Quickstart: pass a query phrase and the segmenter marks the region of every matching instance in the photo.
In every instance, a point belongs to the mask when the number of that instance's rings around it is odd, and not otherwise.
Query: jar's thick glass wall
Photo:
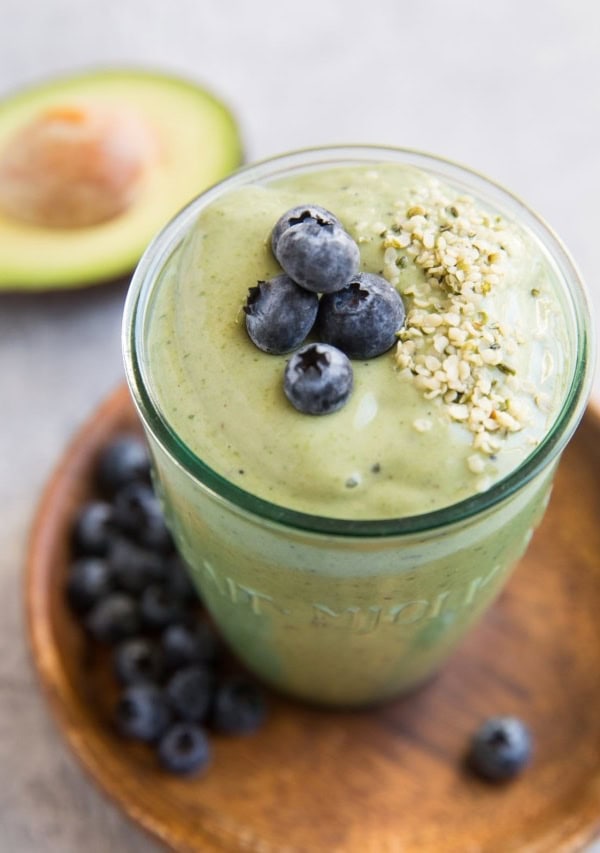
[[[161,495],[170,524],[199,590],[220,629],[239,657],[258,675],[281,690],[308,700],[339,705],[363,705],[411,690],[429,678],[498,593],[528,543],[546,505],[552,473],[550,468],[492,511],[438,530],[399,537],[350,539],[300,531],[264,521],[211,494],[176,463],[150,436]]]

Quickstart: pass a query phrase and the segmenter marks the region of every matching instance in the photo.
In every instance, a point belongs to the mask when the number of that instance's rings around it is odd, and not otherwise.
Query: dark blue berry
[[[163,632],[161,638],[161,645],[166,667],[173,670],[191,664],[199,663],[210,664],[215,660],[218,650],[218,638],[208,623],[200,622],[193,625],[183,623],[169,625]]]
[[[288,276],[305,289],[319,293],[327,293],[342,289],[358,271],[360,259],[359,247],[341,225],[335,216],[328,211],[307,204],[288,211],[276,224],[272,234],[272,247],[275,256]]]
[[[473,737],[468,758],[470,767],[479,775],[489,781],[499,782],[509,780],[518,774],[529,762],[532,751],[532,742],[530,733],[527,727],[520,719],[513,717],[495,717],[487,720],[478,730]]]
[[[123,736],[147,742],[156,741],[163,735],[170,723],[171,717],[167,701],[162,690],[155,685],[147,684],[137,684],[126,687],[119,698],[115,711],[115,719],[118,730]]]
[[[164,735],[159,742],[157,752],[159,760],[163,768],[172,773],[185,775],[197,772],[207,766],[211,758],[211,751],[209,742],[203,729],[192,723],[180,722],[174,724]]]
[[[86,625],[91,634],[99,641],[110,644],[114,644],[135,635],[140,627],[140,617],[137,603],[130,596],[117,592],[113,592],[99,601],[88,614]]]
[[[139,594],[150,584],[160,582],[165,579],[167,569],[163,558],[149,550],[141,547],[132,541],[121,536],[112,543],[107,557],[116,586],[120,589],[135,595]]]
[[[181,621],[185,615],[185,605],[182,600],[165,586],[157,584],[152,584],[142,591],[140,602],[140,613],[144,626],[151,630],[161,630],[170,624]]]
[[[150,486],[143,483],[134,482],[122,488],[115,496],[113,503],[113,514],[115,523],[123,533],[131,537],[144,547],[158,550],[164,553],[172,552],[173,546],[172,538],[165,523],[160,503]]]
[[[166,694],[172,709],[180,719],[193,722],[200,722],[206,718],[213,698],[214,680],[213,674],[204,666],[194,665],[180,669],[174,673],[166,686]]]
[[[272,230],[271,235],[271,247],[275,255],[281,235],[291,227],[296,226],[308,220],[314,221],[323,226],[338,227],[343,227],[339,219],[331,212],[322,206],[308,204],[310,205],[300,205],[290,209],[279,218]]]
[[[74,549],[77,554],[93,556],[105,556],[115,535],[114,513],[111,505],[102,501],[91,501],[84,505],[75,519],[72,536]]]
[[[397,333],[405,323],[405,309],[398,291],[382,277],[368,273],[360,273],[352,278],[348,285],[335,293],[324,295],[320,301],[316,330],[320,339],[339,348],[351,358],[366,359],[376,357],[391,348],[397,341]]]
[[[332,346],[320,343],[314,343],[306,346],[295,353],[288,362],[284,374],[284,391],[291,404],[300,412],[317,415],[327,414],[336,411],[346,403],[353,386],[353,374],[351,364],[344,353]]]
[[[159,646],[145,637],[134,637],[123,642],[115,648],[113,659],[114,671],[120,683],[126,685],[142,683],[158,683],[164,671],[163,658]]]
[[[317,294],[299,286],[286,275],[280,275],[268,281],[260,281],[250,289],[244,310],[246,327],[249,336],[256,346],[267,353],[278,354],[290,352],[302,343],[310,331],[315,321],[319,302]]]
[[[200,599],[200,593],[194,585],[191,579],[189,569],[181,557],[176,553],[167,559],[164,565],[164,580],[167,587],[174,595],[178,597],[187,604],[198,604]]]
[[[77,614],[85,614],[111,591],[113,584],[111,571],[107,562],[103,559],[95,557],[79,558],[70,568],[66,585],[66,591],[67,599],[72,610]]]
[[[123,435],[112,442],[105,448],[99,457],[96,472],[96,477],[100,490],[105,494],[110,497],[126,485],[134,481],[141,481],[150,482],[150,457],[146,443],[139,437],[132,435]]]
[[[253,732],[261,726],[266,716],[266,704],[264,694],[258,685],[241,677],[232,677],[219,684],[215,692],[210,719],[211,729],[224,734],[240,734]]]

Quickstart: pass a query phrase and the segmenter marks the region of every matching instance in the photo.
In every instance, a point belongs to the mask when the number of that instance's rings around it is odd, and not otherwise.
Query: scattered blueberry
[[[161,556],[147,549],[142,548],[136,543],[124,537],[120,536],[114,540],[110,547],[107,557],[116,586],[122,590],[134,594],[139,594],[150,584],[164,581],[166,574],[166,567]]]
[[[155,741],[163,735],[169,725],[171,717],[166,699],[162,690],[155,685],[147,684],[136,684],[125,688],[117,704],[115,711],[115,719],[118,730],[124,736],[143,741],[150,742]]]
[[[164,769],[176,774],[191,774],[204,768],[209,764],[211,756],[210,744],[204,731],[196,724],[185,722],[177,722],[163,736],[158,745],[158,754],[159,760]]]
[[[96,557],[84,557],[75,561],[69,570],[66,587],[67,600],[73,611],[78,614],[85,614],[112,590],[112,575],[108,564],[104,559]]]
[[[308,205],[294,208],[283,215],[273,229],[271,241],[273,252],[282,268],[292,280],[308,290],[320,293],[327,293],[342,289],[358,271],[360,259],[359,247],[332,213],[316,206]]]
[[[284,391],[291,404],[300,412],[317,415],[332,413],[339,409],[346,403],[353,386],[353,374],[351,365],[346,355],[334,347],[327,344],[314,343],[306,346],[296,352],[287,363],[284,375]]]
[[[319,302],[317,294],[298,285],[286,275],[280,275],[268,281],[259,281],[256,286],[250,288],[245,307],[245,319],[248,335],[256,346],[267,353],[278,354],[290,352],[302,343],[310,331],[315,321]]]
[[[114,521],[121,531],[132,538],[144,547],[158,550],[165,553],[172,551],[173,545],[172,539],[165,522],[160,503],[151,487],[145,483],[133,482],[122,488],[115,496],[113,501],[114,511]]]
[[[101,491],[109,497],[113,496],[124,486],[133,481],[150,481],[150,457],[146,443],[140,438],[134,435],[123,435],[113,441],[104,449],[99,458],[96,473],[98,485]]]
[[[174,553],[172,556],[168,557],[164,563],[164,582],[170,591],[188,605],[198,605],[200,600],[200,595],[193,583],[190,576],[190,572],[184,561],[178,554]]]
[[[266,705],[263,693],[257,685],[252,682],[240,677],[232,677],[219,684],[215,692],[210,720],[211,726],[215,731],[226,734],[240,734],[253,732],[263,723],[266,716]]]
[[[94,500],[85,504],[76,517],[73,528],[73,546],[76,554],[95,556],[104,556],[107,552],[115,533],[113,507],[106,502]]]
[[[405,309],[398,291],[382,277],[368,273],[359,273],[342,289],[334,293],[324,295],[320,301],[316,330],[320,339],[339,348],[351,358],[366,359],[375,357],[390,349],[397,340],[396,334],[405,323]]]
[[[172,670],[195,663],[211,663],[217,658],[218,644],[217,637],[208,623],[200,622],[194,625],[182,624],[172,624],[165,628],[161,637],[161,645],[166,667]]]
[[[86,625],[93,637],[103,643],[114,644],[134,635],[138,632],[140,625],[140,618],[138,606],[134,599],[124,593],[114,592],[99,601],[87,616]]]
[[[134,637],[123,642],[115,648],[113,659],[114,671],[120,683],[126,685],[142,683],[158,683],[163,673],[164,667],[160,647],[145,637]]]
[[[170,705],[179,718],[191,722],[201,722],[206,718],[211,704],[214,682],[213,674],[205,667],[196,665],[183,668],[176,671],[167,684],[166,693]]]
[[[182,600],[165,586],[157,584],[152,584],[142,591],[140,601],[140,613],[144,626],[151,630],[163,629],[171,623],[181,621],[185,614],[185,608]]]
[[[468,763],[475,772],[486,780],[497,782],[506,781],[516,776],[529,762],[532,751],[532,742],[530,733],[526,725],[518,717],[491,717],[479,728],[473,737],[468,757]]]

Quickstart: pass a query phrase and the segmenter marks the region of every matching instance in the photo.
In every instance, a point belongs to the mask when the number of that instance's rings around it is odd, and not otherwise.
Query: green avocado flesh
[[[156,131],[161,153],[159,162],[151,168],[137,197],[128,209],[111,219],[96,225],[78,228],[55,228],[30,225],[0,212],[0,290],[33,290],[67,288],[111,280],[130,272],[153,237],[173,215],[199,193],[234,170],[241,163],[242,153],[239,132],[233,116],[221,102],[195,84],[162,74],[135,70],[102,70],[61,79],[18,93],[0,102],[0,153],[17,132],[43,111],[85,99],[88,104],[130,107]]]

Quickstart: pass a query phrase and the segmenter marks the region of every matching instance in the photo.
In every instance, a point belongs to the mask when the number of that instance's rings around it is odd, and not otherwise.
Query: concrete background
[[[600,241],[600,101],[600,4],[583,0],[508,0],[493,4],[467,0],[370,0],[369,4],[340,0],[287,3],[270,0],[173,0],[151,4],[143,0],[0,0],[0,95],[48,75],[103,64],[148,66],[195,77],[228,101],[241,123],[248,159],[261,158],[283,150],[324,143],[369,142],[416,147],[462,161],[500,181],[527,200],[556,228],[572,251],[593,294],[596,318],[600,317],[600,287],[596,254]],[[50,719],[29,664],[22,623],[21,576],[27,533],[39,492],[69,437],[108,391],[122,380],[119,328],[125,283],[66,294],[0,295],[0,499],[3,514],[0,567],[0,850],[12,853],[91,853],[153,851],[156,847],[98,793],[67,750]],[[600,402],[600,385],[597,377],[594,396]]]

